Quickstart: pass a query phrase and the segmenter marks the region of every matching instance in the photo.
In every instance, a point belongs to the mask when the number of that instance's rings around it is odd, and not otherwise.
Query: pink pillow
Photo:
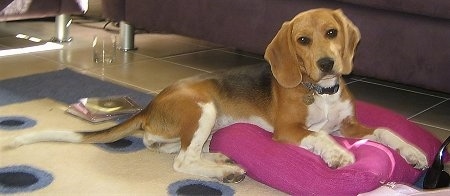
[[[279,143],[272,140],[272,134],[256,126],[248,124],[235,124],[220,130],[214,134],[210,147],[211,151],[218,151],[225,154],[242,166],[250,177],[267,185],[292,195],[353,195],[374,190],[386,182],[398,182],[410,184],[414,183],[423,172],[413,168],[395,151],[378,143],[367,141],[334,137],[339,143],[354,153],[356,160],[354,164],[338,169],[330,169],[321,158],[308,151],[293,145]],[[363,102],[356,102],[356,116],[365,125],[376,127],[387,127],[394,130],[405,139],[422,149],[427,155],[429,165],[440,147],[441,142],[425,130],[401,116],[389,110]]]

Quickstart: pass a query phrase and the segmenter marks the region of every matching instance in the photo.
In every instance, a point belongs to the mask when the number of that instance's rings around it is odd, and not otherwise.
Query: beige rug
[[[109,151],[96,145],[59,143],[38,143],[11,150],[0,149],[0,194],[29,195],[169,195],[168,187],[184,180],[201,180],[199,181],[187,181],[190,183],[195,182],[208,185],[204,193],[210,193],[210,188],[231,190],[225,194],[244,195],[284,195],[284,194],[265,185],[255,181],[248,177],[242,182],[238,184],[223,184],[211,179],[175,172],[172,168],[172,163],[175,155],[169,154],[160,154],[144,149],[138,148],[134,151],[125,152]],[[3,147],[4,143],[9,137],[29,131],[40,131],[48,129],[61,130],[93,130],[111,126],[113,122],[99,124],[95,125],[79,119],[65,113],[67,105],[48,99],[42,99],[22,103],[7,105],[0,108],[0,117],[20,116],[35,121],[35,126],[32,122],[29,128],[10,130],[0,127],[0,147]],[[34,185],[18,185],[14,190],[1,184],[1,180],[16,180],[13,175],[7,175],[3,172],[5,168],[14,169],[21,171],[25,168],[29,168],[44,172],[48,183],[40,188],[33,188]],[[200,190],[206,188],[203,186],[193,186]]]

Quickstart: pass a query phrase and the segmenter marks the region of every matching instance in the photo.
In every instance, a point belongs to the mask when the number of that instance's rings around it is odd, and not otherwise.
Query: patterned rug
[[[92,145],[84,144],[56,143],[41,143],[24,146],[16,149],[6,150],[1,146],[9,137],[29,131],[40,131],[48,129],[61,130],[77,130],[84,131],[101,129],[115,125],[116,121],[110,121],[105,123],[93,124],[65,113],[68,105],[75,102],[84,97],[98,97],[122,95],[128,95],[141,106],[146,106],[153,96],[141,92],[80,74],[68,69],[53,72],[0,81],[0,195],[6,194],[19,195],[284,195],[282,193],[247,177],[244,181],[238,184],[225,184],[206,178],[175,172],[172,168],[172,164],[175,154],[160,154],[146,150],[138,135],[128,137],[113,143]]]

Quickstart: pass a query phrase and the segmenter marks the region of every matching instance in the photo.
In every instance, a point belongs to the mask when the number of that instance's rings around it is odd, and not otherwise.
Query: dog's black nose
[[[324,57],[326,58],[322,58],[317,61],[318,66],[321,71],[326,73],[331,72],[331,71],[333,68],[334,64],[334,60],[332,58]]]

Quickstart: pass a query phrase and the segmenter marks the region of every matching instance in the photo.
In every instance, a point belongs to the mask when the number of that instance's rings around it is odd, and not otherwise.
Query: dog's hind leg
[[[143,142],[147,148],[148,148],[154,151],[164,153],[170,153],[168,154],[180,152],[181,147],[180,138],[176,138],[168,139],[155,135],[152,134],[148,132],[145,132],[144,135]]]
[[[239,182],[243,180],[245,176],[245,171],[237,165],[225,163],[223,156],[217,156],[217,154],[202,154],[203,147],[208,138],[215,123],[217,115],[217,111],[213,103],[199,103],[201,114],[199,119],[197,128],[193,133],[192,138],[187,146],[182,148],[175,159],[174,168],[176,171],[218,179],[224,182]],[[182,145],[183,147],[183,140]]]

